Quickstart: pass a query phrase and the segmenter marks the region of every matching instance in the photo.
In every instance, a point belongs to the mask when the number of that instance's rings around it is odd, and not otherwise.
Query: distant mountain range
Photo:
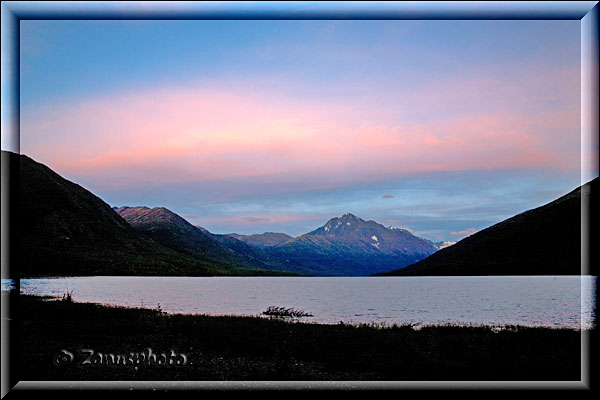
[[[322,276],[415,275],[470,275],[579,274],[580,258],[580,201],[591,201],[591,193],[597,186],[598,179],[545,206],[518,215],[457,242],[434,242],[414,236],[409,230],[389,227],[348,214],[330,219],[321,227],[297,237],[271,232],[251,235],[227,234],[213,234],[204,228],[195,226],[166,208],[130,207],[113,208],[85,189],[61,177],[45,166],[23,155],[2,151],[2,167],[10,169],[11,204],[18,204],[16,218],[10,218],[9,225],[11,231],[10,250],[11,264],[19,265],[20,276],[126,275],[180,275],[201,276],[224,275],[285,275],[296,274]]]
[[[595,258],[597,244],[593,241],[597,238],[595,225],[591,222],[588,227],[591,238],[588,249],[583,249],[581,244],[582,226],[582,218],[593,221],[595,210],[592,193],[598,190],[599,177],[591,181],[554,201],[540,207],[524,212],[472,235],[447,248],[442,249],[428,257],[408,267],[381,274],[385,276],[432,275],[577,275],[581,273],[582,250],[585,256]],[[590,259],[588,264],[591,268],[590,275],[597,275],[596,263]],[[582,215],[582,204],[589,204],[589,215]]]
[[[121,216],[135,228],[149,236],[161,245],[198,258],[225,261],[233,266],[269,269],[309,275],[326,276],[370,275],[374,273],[404,266],[435,252],[436,248],[432,242],[417,237],[402,229],[387,228],[373,221],[365,221],[351,214],[346,214],[339,218],[333,218],[322,227],[296,238],[282,233],[269,233],[250,235],[229,234],[225,235],[214,234],[201,227],[195,227],[176,214],[164,208],[130,207],[113,208]]]

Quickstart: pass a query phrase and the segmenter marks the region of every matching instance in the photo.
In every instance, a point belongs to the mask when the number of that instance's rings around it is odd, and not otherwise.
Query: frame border
[[[581,20],[581,184],[598,176],[598,122],[599,8],[598,1],[485,1],[481,2],[461,1],[383,2],[351,1],[334,2],[330,1],[259,2],[229,1],[223,2],[179,1],[168,2],[106,1],[75,2],[59,1],[44,2],[2,1],[1,8],[2,95],[1,99],[2,149],[20,153],[20,121],[19,28],[21,20],[212,20],[236,19],[241,20],[410,20],[416,19],[439,20]],[[10,358],[11,307],[6,300],[2,304],[2,352],[1,397],[10,391],[37,390],[109,389],[116,390],[233,390],[346,389],[547,389],[590,389],[590,332],[581,330],[581,381],[558,382],[554,381],[418,381],[379,382],[363,381],[315,382],[311,381],[267,381],[261,382],[229,381],[21,381],[13,386],[16,377],[9,372]],[[10,195],[7,183],[11,173],[3,160],[1,196],[2,242],[1,268],[3,277],[10,277],[10,202],[14,200]],[[581,224],[582,274],[589,274],[590,258],[590,204],[582,201]],[[19,290],[17,271],[12,271],[17,284],[15,290]]]

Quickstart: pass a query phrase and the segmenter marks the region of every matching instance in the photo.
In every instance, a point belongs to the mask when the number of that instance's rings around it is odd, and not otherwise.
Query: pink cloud
[[[554,91],[528,91],[541,85],[544,79],[538,77],[521,91],[514,82],[505,88],[496,80],[475,78],[471,81],[423,88],[401,101],[378,108],[358,97],[328,102],[293,98],[277,92],[261,94],[243,87],[172,87],[152,88],[141,92],[121,93],[71,104],[56,104],[41,110],[28,110],[22,114],[22,152],[48,164],[67,176],[93,176],[126,185],[143,183],[211,181],[236,178],[295,181],[323,180],[341,182],[372,180],[384,176],[429,171],[522,168],[579,168],[578,138],[579,110],[570,108],[528,111],[524,105],[566,94],[572,90],[569,79],[563,80],[567,88],[553,82]],[[436,106],[447,103],[455,112],[436,118]],[[433,116],[429,120],[407,116],[427,113]],[[511,97],[517,104],[512,108],[505,106]],[[496,88],[495,96],[480,94]]]

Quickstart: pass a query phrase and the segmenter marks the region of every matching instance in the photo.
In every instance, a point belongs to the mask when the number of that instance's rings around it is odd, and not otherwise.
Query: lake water
[[[270,306],[290,307],[311,313],[314,317],[302,319],[307,322],[330,323],[371,323],[388,325],[409,323],[419,325],[444,324],[448,323],[472,325],[513,325],[588,328],[595,322],[596,276],[558,276],[554,277],[233,277],[91,277],[24,279],[20,281],[21,294],[60,296],[71,290],[75,301],[152,308],[159,306],[164,312],[218,315],[259,315]],[[3,289],[9,283],[3,280]]]

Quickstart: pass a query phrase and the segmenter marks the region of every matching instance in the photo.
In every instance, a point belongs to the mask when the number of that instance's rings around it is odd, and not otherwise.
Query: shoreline
[[[505,330],[512,331],[523,329],[537,329],[566,330],[578,332],[590,332],[595,329],[595,325],[587,328],[564,326],[526,325],[517,324],[455,323],[426,324],[424,323],[397,323],[375,322],[347,322],[343,321],[335,322],[327,322],[310,320],[313,317],[302,317],[298,318],[286,317],[277,317],[260,314],[216,314],[196,313],[172,312],[161,310],[161,315],[165,316],[231,318],[250,318],[271,320],[294,324],[301,324],[331,326],[363,327],[377,329],[403,329],[410,328],[415,331],[418,331],[425,328],[450,327],[457,328],[477,328],[488,329],[496,332]],[[72,301],[75,303],[86,304],[113,309],[141,310],[146,311],[157,311],[157,307],[128,306],[110,303],[105,303],[86,301]],[[34,298],[44,301],[61,301],[61,296],[40,295],[32,294],[20,294],[20,296],[25,296]]]
[[[193,278],[173,277],[169,279],[158,277],[131,277],[122,284],[118,283],[122,277],[108,276],[98,277],[67,277],[23,279],[14,283],[21,294],[61,296],[65,290],[74,289],[76,301],[137,308],[155,308],[159,302],[168,314],[260,317],[267,306],[293,306],[313,313],[315,317],[299,319],[303,323],[334,325],[342,322],[348,325],[369,325],[389,326],[407,324],[421,327],[425,326],[448,325],[474,327],[492,326],[497,327],[518,325],[526,327],[570,328],[578,330],[591,328],[595,322],[594,299],[590,297],[595,290],[597,279],[583,276],[506,277],[411,277],[407,280],[402,277],[390,281],[385,277],[374,277],[368,280],[361,277],[331,277],[327,279],[319,277],[306,277],[299,279],[208,277]],[[524,303],[526,308],[514,308],[504,311],[503,304],[495,301],[496,306],[485,307],[478,315],[478,304],[470,302],[468,312],[463,313],[464,306],[444,308],[444,302],[433,302],[430,310],[421,304],[429,295],[421,299],[420,292],[402,295],[397,302],[400,306],[385,300],[385,295],[377,295],[381,283],[390,288],[403,288],[399,293],[410,293],[415,284],[421,282],[426,287],[433,286],[443,288],[444,297],[433,298],[450,298],[462,288],[463,282],[474,282],[470,287],[489,287],[496,291],[496,286],[514,289],[504,289],[494,299],[512,304],[527,302],[527,298],[513,299],[515,285],[519,285],[518,295],[529,287],[544,288],[554,284],[571,302],[569,307],[554,308],[543,303]],[[309,293],[314,281],[327,287],[342,287],[356,297],[358,306],[348,306],[337,310],[331,304],[324,306],[318,301],[322,297]],[[192,300],[176,303],[157,293],[162,292],[163,282],[168,287],[179,287],[205,294]],[[228,306],[221,305],[218,300],[231,286],[240,288]],[[104,279],[105,291],[95,291],[93,295],[86,295],[85,287],[95,284],[95,278]],[[251,290],[245,289],[256,287],[272,289],[277,296],[256,297]],[[126,292],[131,285],[152,288],[131,296]],[[541,291],[542,298],[554,301],[555,291]],[[363,292],[373,294],[369,301],[361,297]],[[581,296],[581,302],[573,303],[574,296]],[[301,295],[295,289],[308,291]],[[510,284],[502,284],[506,278]],[[494,283],[499,278],[501,285]],[[394,296],[394,291],[386,294]]]
[[[492,327],[456,326],[424,326],[415,331],[411,325],[380,326],[294,322],[255,316],[211,316],[192,314],[165,314],[158,310],[106,306],[57,300],[45,301],[35,296],[20,295],[14,305],[13,322],[18,330],[18,369],[21,380],[112,380],[287,381],[446,381],[579,381],[581,376],[581,331],[565,328],[517,327],[495,331]],[[63,349],[77,358],[84,348],[105,355],[123,355],[151,350],[156,354],[184,354],[190,362],[184,366],[175,367],[136,365],[60,365],[56,361]],[[583,332],[595,337],[598,329]]]

